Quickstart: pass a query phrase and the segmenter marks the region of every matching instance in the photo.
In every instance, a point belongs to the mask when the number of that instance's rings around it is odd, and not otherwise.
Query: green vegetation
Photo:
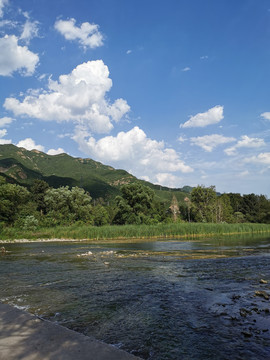
[[[246,233],[256,234],[270,232],[270,224],[227,224],[183,223],[178,223],[150,225],[121,225],[103,226],[99,227],[86,225],[87,224],[74,223],[73,225],[67,226],[59,226],[47,228],[40,228],[37,230],[29,230],[23,229],[19,230],[13,227],[6,228],[1,232],[1,240],[24,239],[92,239],[96,240],[100,239],[126,239],[131,238],[135,239],[154,238],[192,238],[202,236],[227,235],[238,234],[248,234]]]
[[[252,232],[259,232],[270,231],[270,201],[263,195],[218,194],[213,186],[208,187],[200,186],[193,188],[186,187],[184,192],[180,189],[169,189],[160,187],[138,180],[122,170],[115,170],[89,159],[75,159],[65,154],[54,157],[35,151],[31,152],[11,146],[4,146],[4,154],[0,159],[5,164],[17,163],[9,168],[0,167],[2,174],[0,178],[0,235],[2,239],[15,238],[46,238],[50,237],[63,238],[105,238],[144,237],[170,237]],[[64,182],[68,179],[70,184],[78,183],[81,173],[88,179],[95,177],[99,185],[107,183],[104,195],[93,198],[87,187],[68,185]],[[116,182],[114,187],[108,184],[113,178]],[[30,168],[30,162],[32,167],[28,172],[19,172]],[[41,177],[32,177],[43,172]],[[25,183],[17,181],[19,176]],[[13,156],[12,161],[8,158],[8,154]],[[50,179],[51,183],[46,182],[44,178]],[[65,184],[61,185],[61,178]],[[69,177],[74,172],[73,178]],[[110,173],[106,178],[105,173]]]
[[[30,188],[36,179],[43,180],[49,184],[49,186],[56,188],[62,186],[77,187],[81,187],[91,194],[92,199],[97,199],[101,197],[107,201],[111,201],[115,196],[120,194],[120,189],[122,185],[138,182],[149,187],[154,190],[157,197],[161,197],[162,201],[170,202],[171,192],[175,192],[178,199],[182,198],[186,193],[190,192],[192,188],[188,187],[181,189],[171,189],[152,184],[146,181],[140,180],[123,170],[117,170],[109,166],[104,165],[91,159],[74,158],[66,154],[61,154],[52,156],[36,150],[29,151],[23,148],[19,148],[10,144],[6,145],[0,145],[0,171],[5,178],[10,182]]]

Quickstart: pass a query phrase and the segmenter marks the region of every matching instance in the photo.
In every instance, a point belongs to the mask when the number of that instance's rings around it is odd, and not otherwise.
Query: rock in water
[[[269,294],[268,294],[264,291],[255,291],[255,295],[257,296],[264,297],[264,299],[269,300]]]

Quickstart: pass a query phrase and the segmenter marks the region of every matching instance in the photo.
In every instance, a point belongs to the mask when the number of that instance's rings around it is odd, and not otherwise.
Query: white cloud
[[[202,56],[199,58],[202,60],[207,60],[208,58],[208,56],[206,55]]]
[[[0,118],[0,127],[3,127],[11,123],[14,119],[9,117],[2,117],[4,118]]]
[[[8,0],[0,0],[0,17],[4,16],[3,15],[3,8],[8,4]]]
[[[11,76],[13,72],[18,71],[23,75],[28,76],[33,74],[37,65],[39,61],[38,55],[30,51],[27,46],[22,46],[18,45],[18,38],[13,35],[9,36],[7,35],[0,39],[0,75],[5,76]]]
[[[1,130],[0,131],[0,138],[4,137],[7,133],[7,130],[5,129]]]
[[[1,20],[0,23],[0,27],[6,27],[15,28],[17,26],[17,22],[16,21],[6,20]]]
[[[23,29],[20,39],[25,41],[28,44],[31,39],[38,36],[38,25],[39,25],[38,21],[31,22],[28,18],[23,26]]]
[[[231,137],[225,137],[221,135],[217,134],[213,134],[211,135],[207,135],[199,137],[193,137],[189,140],[191,140],[191,145],[196,145],[204,149],[205,151],[210,152],[216,147],[220,145],[225,144],[229,142],[235,141],[235,138]]]
[[[0,129],[0,145],[9,144],[11,143],[11,140],[6,139],[2,139],[3,137],[7,135],[7,131],[6,129],[2,129],[1,131]]]
[[[150,182],[150,178],[146,175],[144,176],[142,176],[139,178],[145,181]]]
[[[179,136],[177,140],[181,143],[185,142],[186,140],[187,142],[187,138],[184,136]]]
[[[270,120],[270,112],[265,112],[260,115],[260,116],[267,120]]]
[[[156,179],[155,184],[166,186],[172,188],[179,188],[183,179],[170,173],[159,173],[157,174],[156,175]]]
[[[243,171],[241,172],[236,175],[238,177],[245,177],[250,176],[250,174],[248,170]]]
[[[50,155],[56,155],[60,154],[65,153],[64,149],[63,149],[59,147],[58,149],[52,149],[48,150],[47,154]]]
[[[261,164],[270,165],[270,152],[266,152],[264,153],[260,153],[259,155],[251,157],[252,158],[247,158],[246,157],[245,162],[257,163]]]
[[[186,67],[184,68],[180,71],[185,72],[190,71],[192,69],[190,67]]]
[[[237,153],[237,149],[240,148],[258,148],[266,145],[263,139],[257,138],[250,138],[250,137],[246,135],[242,135],[244,136],[241,136],[241,140],[238,141],[237,144],[231,147],[224,150],[225,153],[230,156],[234,155]]]
[[[95,159],[104,163],[114,163],[114,166],[126,169],[136,176],[141,178],[147,176],[154,182],[157,174],[165,172],[175,172],[179,171],[183,173],[193,172],[192,168],[184,163],[180,158],[178,153],[173,149],[165,148],[164,143],[153,140],[147,137],[143,130],[136,126],[128,132],[120,132],[116,137],[110,136],[104,137],[97,141],[93,137],[89,137],[86,131],[78,128],[73,139],[80,145],[80,150],[89,155]]]
[[[128,55],[132,53],[132,50],[128,49],[130,50],[127,50],[126,54]]]
[[[94,48],[99,47],[103,45],[103,37],[99,30],[99,26],[95,24],[91,24],[87,22],[82,23],[80,27],[76,26],[76,20],[72,18],[69,20],[59,20],[55,22],[55,29],[59,31],[65,38],[67,40],[78,40],[81,45],[85,48]]]
[[[36,149],[36,150],[44,152],[44,147],[41,145],[36,145],[34,140],[30,138],[26,138],[26,139],[19,141],[16,146],[25,148],[27,150],[31,150]]]
[[[1,139],[0,140],[0,145],[12,144],[11,143],[13,142],[11,140]]]
[[[85,125],[93,131],[100,133],[105,133],[110,131],[113,127],[112,121],[117,122],[126,115],[130,108],[126,101],[122,99],[118,99],[112,104],[108,101],[107,92],[112,88],[112,81],[109,77],[109,70],[102,60],[96,60],[78,65],[70,74],[60,76],[58,81],[54,81],[49,79],[47,91],[41,89],[29,92],[22,102],[14,98],[7,98],[3,106],[17,115],[23,116],[26,115],[33,118],[51,121],[72,121],[78,124]]]
[[[223,113],[223,106],[218,105],[214,107],[203,113],[199,113],[194,116],[190,116],[190,119],[184,123],[180,125],[181,128],[200,127],[204,127],[208,125],[220,123],[219,122],[224,118]]]

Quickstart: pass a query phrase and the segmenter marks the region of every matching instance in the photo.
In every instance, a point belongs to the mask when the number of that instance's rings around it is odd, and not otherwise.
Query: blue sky
[[[269,85],[270,75],[270,0],[167,0],[96,0],[92,1],[76,0],[0,0],[0,144],[12,143],[30,150],[35,148],[52,155],[64,152],[77,157],[89,157],[116,168],[123,168],[139,178],[170,187],[215,185],[218,192],[252,193],[270,195],[270,97]]]

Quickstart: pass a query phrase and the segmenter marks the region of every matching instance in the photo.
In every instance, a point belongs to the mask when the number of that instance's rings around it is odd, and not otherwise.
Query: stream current
[[[248,237],[226,237],[217,239],[140,241],[104,242],[42,242],[3,244],[8,252],[0,256],[0,301],[10,304],[79,332],[89,335],[127,351],[144,359],[154,360],[177,359],[223,360],[227,359],[264,360],[270,358],[270,262],[270,237]]]

